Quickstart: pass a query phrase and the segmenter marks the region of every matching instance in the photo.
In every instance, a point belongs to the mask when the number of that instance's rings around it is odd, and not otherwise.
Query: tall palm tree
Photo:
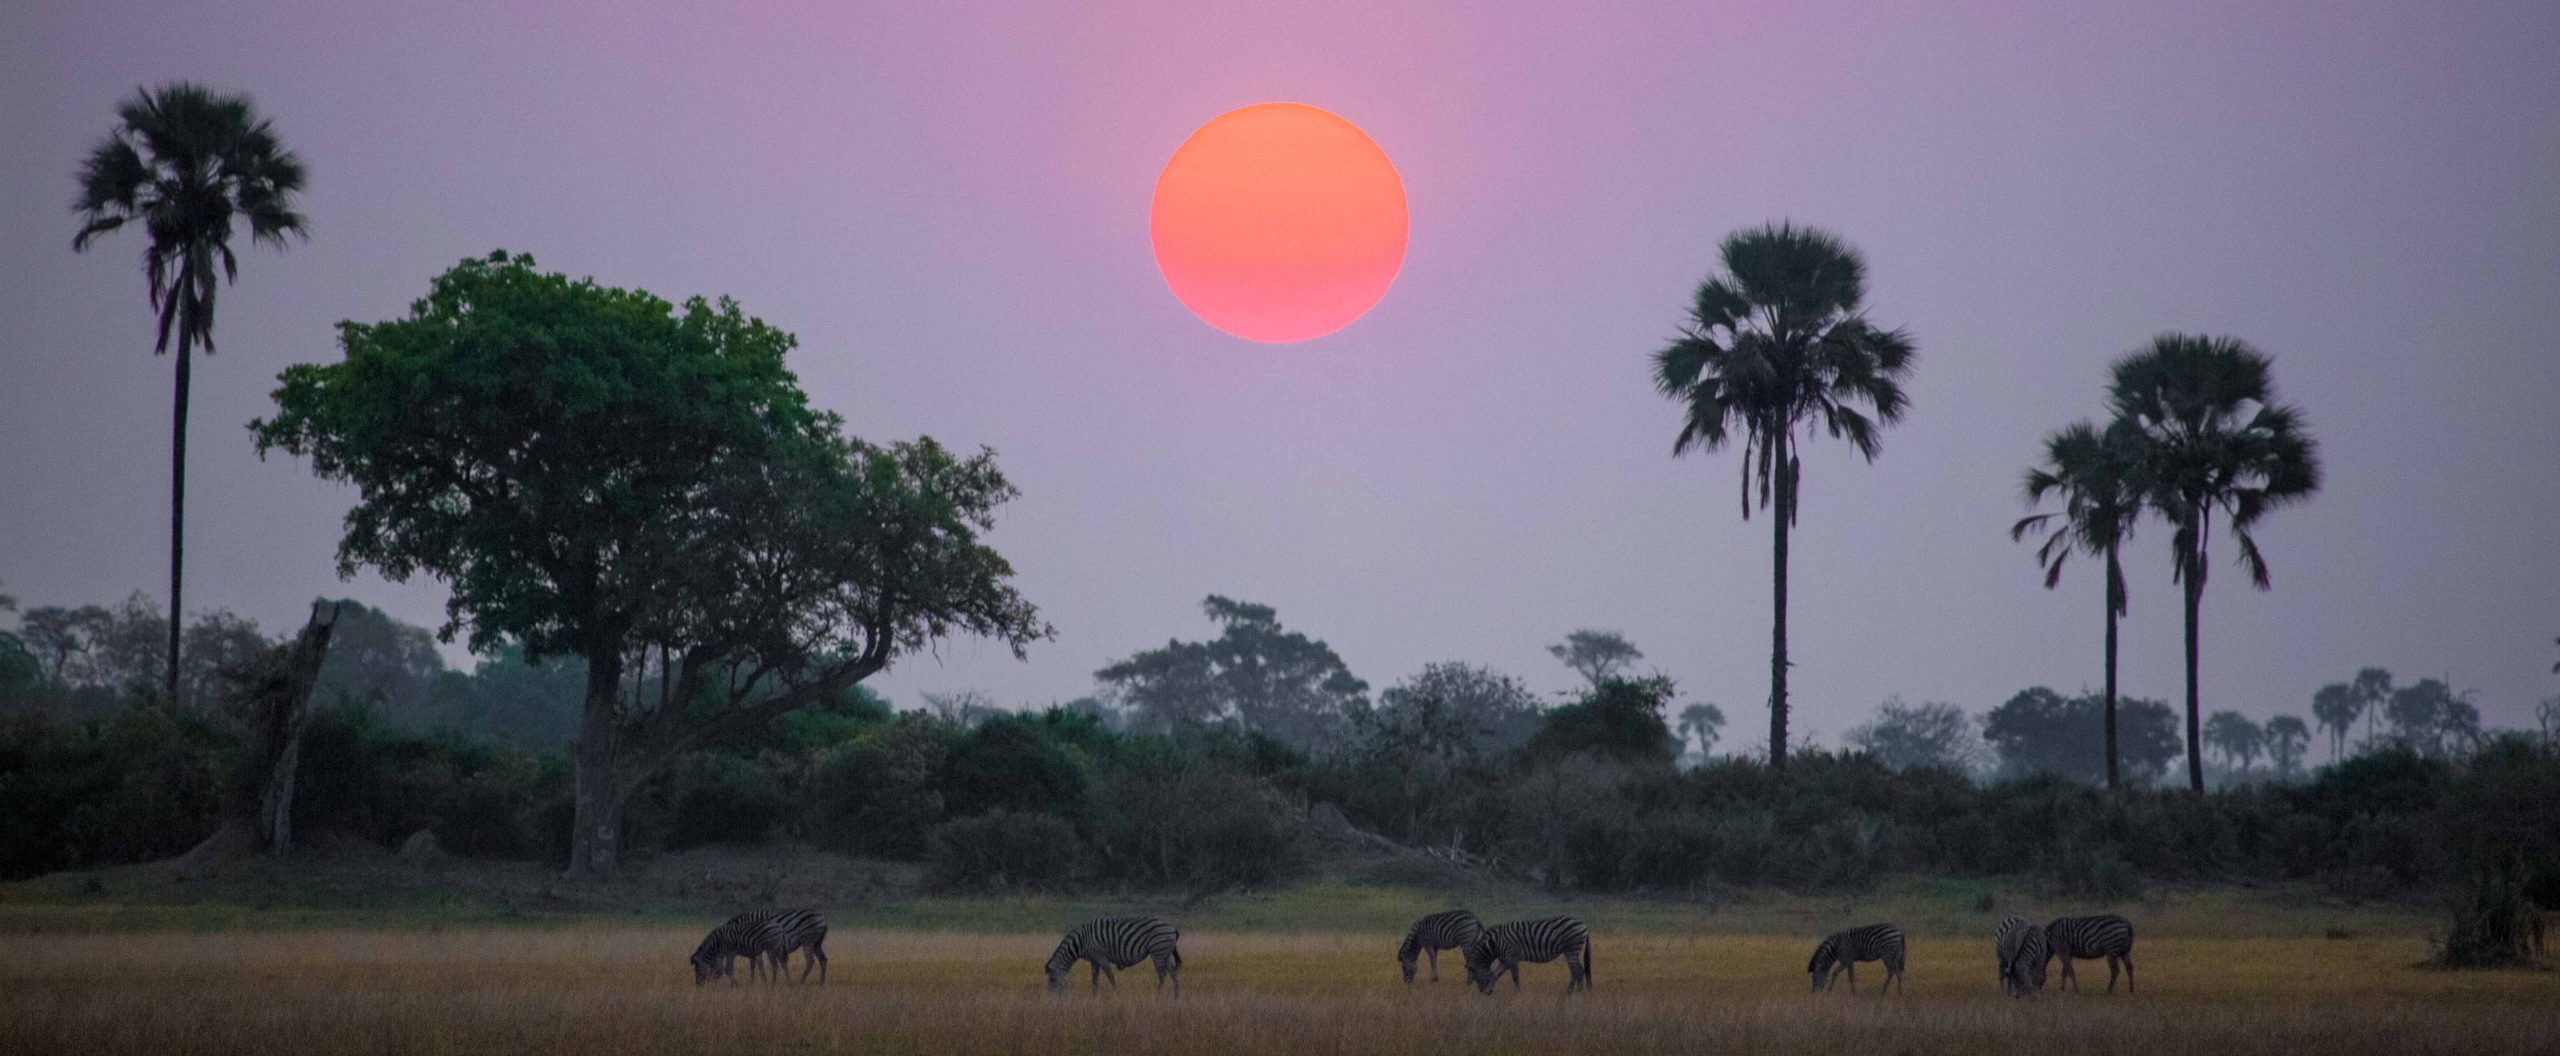
[[[1905,332],[1875,327],[1863,315],[1864,265],[1859,253],[1830,233],[1785,223],[1733,233],[1721,242],[1722,274],[1700,284],[1681,337],[1654,354],[1654,379],[1661,393],[1684,404],[1684,422],[1674,444],[1674,456],[1696,449],[1712,452],[1738,440],[1742,450],[1742,512],[1749,519],[1755,479],[1761,507],[1772,508],[1774,542],[1769,761],[1782,769],[1788,748],[1787,645],[1788,533],[1796,517],[1800,467],[1797,449],[1819,429],[1846,441],[1871,462],[1879,451],[1881,425],[1898,421],[1908,404],[1902,385],[1914,358],[1913,343]]]
[[[2351,684],[2333,683],[2324,686],[2315,692],[2312,708],[2315,720],[2331,739],[2333,763],[2343,757],[2347,736],[2365,707],[2364,699]]]
[[[2298,411],[2275,400],[2269,359],[2242,341],[2230,338],[2169,333],[2115,364],[2109,396],[2117,414],[2141,433],[2149,505],[2163,514],[2173,527],[2173,575],[2184,587],[2187,754],[2191,790],[2203,791],[2200,733],[2199,638],[2201,601],[2208,574],[2210,537],[2217,519],[2231,532],[2242,564],[2259,590],[2271,588],[2267,565],[2251,531],[2268,511],[2306,498],[2319,487],[2320,470],[2315,448]]]
[[[1726,721],[1721,709],[1714,704],[1701,702],[1688,705],[1680,712],[1677,733],[1685,740],[1694,739],[1698,745],[1702,762],[1708,759]]]
[[[2367,667],[2359,670],[2350,683],[2359,711],[2366,716],[2368,723],[2368,745],[2378,742],[2386,704],[2396,691],[2392,674],[2383,667]]]
[[[2057,498],[2060,510],[2023,517],[2010,529],[2013,542],[2038,529],[2047,533],[2035,555],[2046,571],[2045,588],[2055,588],[2068,558],[2075,549],[2105,560],[2104,739],[2106,787],[2119,789],[2117,705],[2118,689],[2119,618],[2128,611],[2128,595],[2119,558],[2120,546],[2130,537],[2144,509],[2140,438],[2128,423],[2115,423],[2103,430],[2081,421],[2047,438],[2045,462],[2027,471],[2023,491],[2029,508]]]
[[[198,85],[181,82],[141,91],[117,108],[118,124],[94,149],[79,173],[80,193],[74,207],[83,222],[72,247],[83,251],[94,238],[138,222],[149,237],[143,260],[151,303],[158,316],[156,354],[166,354],[176,338],[172,460],[169,615],[166,691],[171,704],[179,703],[186,430],[193,350],[212,354],[218,264],[225,279],[236,282],[237,266],[230,242],[237,223],[245,220],[252,240],[282,247],[290,235],[304,235],[304,219],[293,207],[306,178],[302,163],[281,142],[247,97],[219,94]]]

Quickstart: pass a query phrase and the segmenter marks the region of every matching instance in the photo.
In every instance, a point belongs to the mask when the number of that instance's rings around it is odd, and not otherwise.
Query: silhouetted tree
[[[2280,777],[2291,778],[2298,774],[2302,757],[2311,737],[2311,731],[2298,716],[2280,715],[2268,720],[2263,727],[2265,748]]]
[[[1982,745],[1972,718],[1956,705],[1940,703],[1907,704],[1897,697],[1881,703],[1876,720],[1848,731],[1846,743],[1873,756],[1886,766],[1897,771],[1925,765],[1969,774],[1979,760]]]
[[[1619,676],[1630,664],[1643,658],[1642,652],[1618,632],[1583,629],[1570,632],[1565,641],[1548,647],[1549,653],[1584,678],[1588,686],[1596,686],[1609,678]]]
[[[1130,708],[1132,724],[1151,733],[1232,722],[1301,750],[1322,751],[1348,743],[1354,715],[1366,706],[1367,684],[1352,675],[1327,643],[1281,627],[1272,607],[1212,595],[1203,602],[1204,612],[1222,629],[1218,638],[1196,644],[1170,640],[1164,648],[1136,654],[1098,670],[1095,676]]]
[[[2225,764],[2235,775],[2246,772],[2263,749],[2264,733],[2259,725],[2236,712],[2227,710],[2216,712],[2203,727],[2205,741],[2223,755]]]
[[[1781,224],[1733,233],[1719,247],[1724,273],[1700,285],[1681,337],[1654,355],[1654,380],[1660,392],[1684,405],[1684,420],[1674,444],[1674,456],[1693,450],[1715,451],[1738,439],[1742,449],[1742,510],[1749,518],[1755,478],[1761,507],[1773,510],[1773,583],[1769,763],[1783,769],[1788,746],[1787,639],[1788,540],[1798,509],[1800,428],[1844,439],[1871,462],[1879,452],[1881,426],[1898,421],[1908,403],[1902,384],[1915,355],[1907,333],[1877,327],[1864,318],[1864,263],[1855,250],[1829,232]]]
[[[178,617],[167,624],[164,688],[173,704],[181,703],[181,645],[185,461],[192,355],[197,346],[212,355],[218,266],[226,280],[236,281],[236,257],[229,245],[237,222],[245,222],[252,240],[282,248],[290,235],[304,234],[304,218],[293,210],[305,179],[305,168],[244,96],[221,94],[181,81],[141,91],[117,108],[118,125],[95,147],[79,173],[80,192],[75,207],[83,224],[72,245],[78,252],[99,236],[138,221],[150,238],[143,259],[151,303],[158,317],[155,353],[167,353],[174,335],[176,348],[171,457],[170,614]]]
[[[1695,739],[1702,760],[1709,758],[1727,720],[1720,708],[1713,704],[1701,702],[1688,705],[1680,713],[1677,731],[1683,739]]]
[[[2315,446],[2295,408],[2275,402],[2269,359],[2245,343],[2229,338],[2168,333],[2114,365],[2110,396],[2115,414],[2140,432],[2149,503],[2173,525],[2173,573],[2185,589],[2185,657],[2189,785],[2194,792],[2203,790],[2199,664],[2201,600],[2209,569],[2209,540],[2216,520],[2223,521],[2237,545],[2240,561],[2259,590],[2271,587],[2266,563],[2250,531],[2269,510],[2307,498],[2319,487],[2320,471]]]
[[[587,667],[574,773],[571,872],[600,876],[616,869],[623,805],[642,785],[709,740],[754,730],[803,705],[838,697],[900,656],[949,636],[974,633],[1020,651],[1049,631],[1011,585],[1011,566],[982,541],[997,508],[1016,494],[986,452],[961,459],[929,439],[881,447],[843,436],[838,418],[813,410],[783,362],[796,340],[725,301],[690,300],[681,312],[654,296],[538,272],[530,259],[500,253],[456,265],[401,320],[341,326],[342,362],[293,366],[282,374],[275,417],[253,423],[260,447],[309,457],[317,474],[360,489],[339,548],[342,573],[370,565],[395,581],[423,571],[449,583],[447,635],[467,629],[476,651],[515,641],[531,656],[578,655]],[[653,687],[645,681],[652,652],[662,675]]]
[[[2104,779],[2099,734],[2103,704],[2094,694],[2067,698],[2045,687],[2033,687],[2017,694],[1983,716],[1983,735],[1999,758],[2003,777],[2051,774],[2094,784]],[[2123,773],[2129,780],[2146,783],[2159,779],[2182,750],[2175,711],[2162,702],[2129,698],[2119,701],[2120,748]]]
[[[2346,683],[2334,683],[2321,687],[2314,695],[2312,709],[2315,720],[2330,739],[2333,761],[2343,757],[2347,736],[2364,709],[2364,701],[2353,685]]]
[[[1634,763],[1667,764],[1677,757],[1680,745],[1661,714],[1675,693],[1670,680],[1656,676],[1644,678],[1612,678],[1589,690],[1580,700],[1549,710],[1527,750],[1533,758],[1550,762],[1577,755],[1589,755]]]
[[[2104,753],[2107,789],[2119,789],[2117,701],[2118,697],[2118,621],[2128,608],[2128,595],[2118,555],[2144,512],[2140,436],[2129,423],[2117,422],[2103,429],[2081,421],[2047,438],[2044,464],[2028,469],[2022,489],[2030,509],[2050,499],[2060,501],[2060,511],[2023,517],[2010,529],[2013,542],[2032,531],[2044,531],[2045,540],[2035,553],[2046,571],[2045,588],[2054,589],[2073,550],[2104,558],[2106,620],[2104,654]]]

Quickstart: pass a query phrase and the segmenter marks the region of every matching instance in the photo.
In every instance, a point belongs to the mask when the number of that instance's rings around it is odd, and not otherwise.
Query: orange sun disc
[[[1204,321],[1229,334],[1265,344],[1299,342],[1333,333],[1361,317],[1383,297],[1402,265],[1408,234],[1407,204],[1401,180],[1383,151],[1356,126],[1320,108],[1273,102],[1224,113],[1201,127],[1172,155],[1158,180],[1151,209],[1150,232],[1157,264],[1176,298]]]

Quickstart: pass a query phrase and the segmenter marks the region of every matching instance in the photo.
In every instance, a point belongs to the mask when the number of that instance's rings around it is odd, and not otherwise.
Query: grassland
[[[2406,910],[2341,908],[2287,892],[2211,891],[2122,907],[2140,925],[2140,993],[2005,1000],[1994,993],[1985,936],[1999,912],[2043,913],[2053,908],[2010,893],[1989,913],[1971,885],[1913,880],[1860,900],[1763,896],[1720,907],[1633,901],[1478,900],[1490,916],[1565,909],[1597,924],[1597,993],[1566,999],[1562,965],[1529,966],[1524,989],[1481,997],[1450,981],[1408,988],[1397,982],[1390,951],[1401,923],[1445,894],[1332,884],[1212,901],[1185,914],[1183,997],[1160,997],[1143,967],[1103,994],[1044,995],[1037,972],[1061,922],[1112,906],[1084,900],[907,901],[837,909],[829,986],[695,988],[682,961],[704,924],[646,913],[535,916],[540,928],[460,922],[463,914],[376,909],[377,926],[347,926],[362,909],[67,903],[26,887],[0,897],[0,1051],[189,1054],[316,1052],[670,1054],[724,1052],[961,1053],[2057,1053],[2548,1053],[2560,1039],[2560,972],[2447,973],[2426,968],[2425,917]],[[1857,995],[1808,995],[1803,961],[1812,937],[1846,919],[1901,918],[1915,933],[1908,996]],[[184,930],[137,929],[143,909]]]

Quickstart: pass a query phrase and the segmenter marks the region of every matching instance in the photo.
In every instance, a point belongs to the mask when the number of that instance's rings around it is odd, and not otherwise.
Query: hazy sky
[[[1737,515],[1735,455],[1670,458],[1678,411],[1648,387],[1646,356],[1672,334],[1723,233],[1781,217],[1832,228],[1867,253],[1874,318],[1918,337],[1911,412],[1871,467],[1829,440],[1809,451],[1790,609],[1800,724],[1831,740],[1889,694],[1988,708],[2028,684],[2096,684],[2102,613],[2092,569],[2045,592],[2025,547],[2008,542],[2020,474],[2047,430],[2098,411],[2105,364],[2164,328],[2235,334],[2262,347],[2323,445],[2327,487],[2265,525],[2273,593],[2220,566],[2205,602],[2206,707],[2306,713],[2313,689],[2371,663],[2473,689],[2492,723],[2528,724],[2560,658],[2560,368],[2551,321],[2560,248],[2560,5],[2096,4],[1213,5],[709,4],[218,3],[34,0],[0,10],[0,583],[28,604],[81,603],[164,589],[169,361],[154,357],[135,234],[71,253],[73,170],[136,85],[186,77],[251,94],[310,166],[308,244],[246,253],[195,381],[188,600],[290,628],[312,595],[348,593],[425,624],[440,618],[441,587],[334,577],[332,548],[351,495],[286,456],[259,462],[244,430],[287,363],[335,359],[334,322],[394,318],[455,260],[503,246],[557,269],[673,296],[726,293],[803,340],[793,364],[812,395],[866,436],[992,445],[1023,493],[995,537],[1060,635],[1023,661],[974,641],[906,660],[878,682],[893,698],[972,687],[1013,703],[1076,697],[1109,659],[1207,629],[1197,603],[1213,592],[1272,604],[1380,687],[1441,659],[1483,662],[1554,691],[1571,679],[1542,649],[1576,626],[1622,629],[1689,695],[1722,703],[1741,735],[1766,726],[1769,522]],[[1170,296],[1151,259],[1145,219],[1157,171],[1193,128],[1227,109],[1270,100],[1320,105],[1363,127],[1398,166],[1411,203],[1411,246],[1396,285],[1362,322],[1312,344],[1251,346],[1200,324]],[[2160,528],[2134,544],[2124,674],[2130,693],[2179,696],[2179,618]]]

